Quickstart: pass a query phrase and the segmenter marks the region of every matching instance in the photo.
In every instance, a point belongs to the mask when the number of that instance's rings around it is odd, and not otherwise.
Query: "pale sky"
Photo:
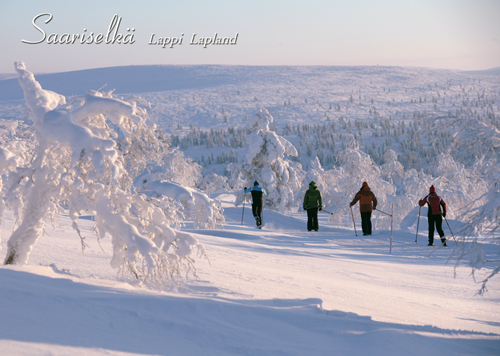
[[[256,0],[252,1],[218,0],[205,1],[199,0],[168,1],[156,0],[130,1],[100,0],[75,1],[44,0],[0,0],[0,73],[13,73],[13,61],[24,61],[30,71],[38,73],[59,72],[92,68],[129,65],[160,64],[303,65],[357,66],[362,65],[409,66],[466,70],[481,70],[500,66],[500,0],[311,0],[305,1],[283,0]],[[101,34],[105,37],[114,14],[121,18],[118,32],[124,36],[133,33],[134,44],[81,44],[78,39],[74,44],[47,43],[52,33],[60,37],[64,34]],[[238,37],[235,45],[190,45],[191,37],[196,34],[195,39],[213,37],[216,32],[219,37]],[[182,44],[164,48],[160,45],[150,45],[152,33],[154,43],[160,38],[183,38]],[[36,23],[45,34],[45,40],[37,44],[28,44],[21,41],[37,42],[42,40],[44,34],[33,26],[32,20],[43,13],[52,14],[52,19],[47,25],[48,15],[39,17]]]

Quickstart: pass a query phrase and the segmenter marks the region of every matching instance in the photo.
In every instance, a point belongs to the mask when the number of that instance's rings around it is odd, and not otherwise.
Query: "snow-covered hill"
[[[274,118],[274,129],[280,134],[284,134],[301,152],[301,162],[307,169],[309,160],[318,155],[323,165],[329,168],[335,164],[336,150],[342,149],[342,134],[352,134],[361,143],[361,148],[380,164],[386,149],[393,148],[406,168],[425,168],[439,152],[451,153],[455,160],[468,165],[472,163],[467,155],[454,153],[453,138],[461,126],[448,131],[446,121],[437,125],[441,140],[436,141],[435,129],[428,130],[435,118],[464,119],[474,118],[498,128],[500,81],[498,75],[477,74],[419,68],[377,67],[277,66],[273,67],[231,66],[128,66],[39,75],[37,79],[44,88],[71,97],[82,95],[88,90],[113,90],[123,96],[140,94],[152,104],[148,114],[168,134],[172,135],[172,141],[205,166],[206,173],[213,171],[223,175],[225,165],[217,166],[217,158],[227,160],[232,150],[234,156],[241,157],[240,139],[227,130],[247,128],[249,119],[261,108],[266,108]],[[0,116],[11,119],[26,120],[27,115],[17,78],[0,80]],[[334,134],[324,137],[318,144],[311,135],[317,135],[316,125],[326,134],[333,130]],[[480,156],[487,148],[475,147],[469,156]],[[429,153],[425,151],[427,142],[434,142]],[[214,155],[214,162],[206,162],[209,155]],[[415,129],[420,132],[418,138],[414,133]],[[205,142],[208,134],[210,143]]]

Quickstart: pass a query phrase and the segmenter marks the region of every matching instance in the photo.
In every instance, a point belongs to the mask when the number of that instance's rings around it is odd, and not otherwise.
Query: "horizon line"
[[[361,65],[334,65],[326,64],[328,65],[320,64],[286,64],[276,65],[268,64],[270,65],[258,64],[210,64],[136,64],[112,66],[96,67],[87,68],[63,71],[59,72],[33,72],[33,74],[38,75],[58,74],[75,72],[93,70],[114,68],[137,67],[165,67],[169,66],[176,67],[199,67],[203,66],[224,67],[346,67],[350,68],[371,67],[394,68],[424,69],[429,70],[441,70],[459,72],[475,74],[473,72],[485,72],[497,70],[500,70],[500,66],[484,69],[478,69],[468,70],[449,68],[436,67],[416,66],[388,65],[371,64]],[[16,75],[15,71],[11,72],[1,73],[3,75]]]

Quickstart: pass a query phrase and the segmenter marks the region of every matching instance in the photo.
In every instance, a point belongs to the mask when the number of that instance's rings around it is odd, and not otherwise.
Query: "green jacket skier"
[[[308,219],[307,227],[309,231],[313,230],[318,231],[319,226],[318,225],[318,217],[317,219],[318,210],[321,211],[322,209],[322,199],[321,194],[317,187],[317,185],[314,181],[310,181],[309,188],[306,192],[304,198],[303,204],[303,208],[307,211]]]

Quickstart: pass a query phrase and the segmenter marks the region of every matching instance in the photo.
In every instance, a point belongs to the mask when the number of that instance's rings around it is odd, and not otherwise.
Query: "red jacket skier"
[[[441,239],[443,246],[446,246],[446,240],[445,235],[442,229],[442,218],[446,216],[447,208],[446,204],[442,198],[437,195],[435,187],[432,185],[429,190],[429,194],[425,197],[419,201],[419,206],[423,206],[427,203],[428,207],[429,241],[429,246],[433,246],[434,238],[434,225]]]

